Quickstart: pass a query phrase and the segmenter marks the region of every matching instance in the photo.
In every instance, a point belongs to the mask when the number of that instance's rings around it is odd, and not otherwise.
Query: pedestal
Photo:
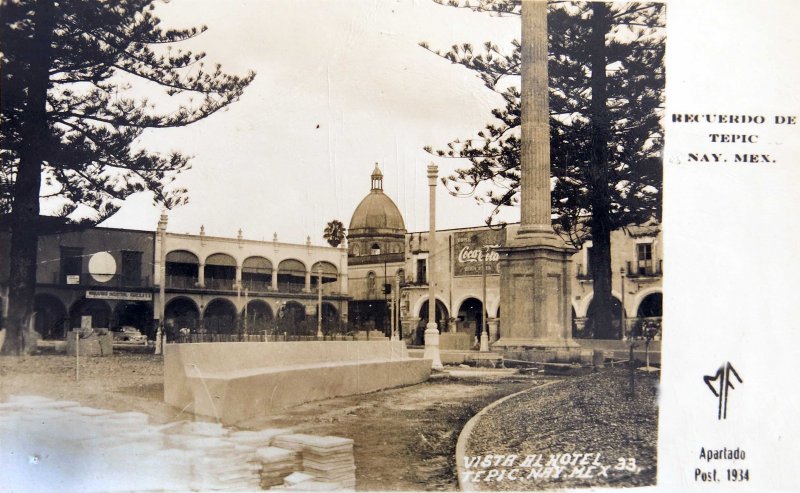
[[[571,288],[570,281],[572,248],[568,247],[555,233],[537,232],[530,235],[521,234],[505,248],[499,249],[500,261],[501,312],[503,316],[503,336],[491,346],[495,348],[509,349],[514,348],[535,348],[539,349],[574,348],[580,347],[571,337]]]
[[[432,368],[440,371],[443,367],[440,356],[439,347],[439,332],[437,329],[437,324],[435,322],[426,324],[424,353],[423,358],[432,360]]]

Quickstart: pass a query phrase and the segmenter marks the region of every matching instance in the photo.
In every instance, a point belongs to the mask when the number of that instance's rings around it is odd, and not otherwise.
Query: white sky
[[[403,213],[408,231],[428,229],[426,165],[437,162],[442,176],[456,167],[456,161],[435,158],[422,149],[427,145],[442,149],[451,139],[470,137],[491,119],[489,109],[503,104],[498,96],[485,88],[474,74],[417,46],[423,40],[444,51],[455,43],[469,42],[478,45],[489,39],[504,46],[519,35],[519,16],[497,17],[437,5],[430,0],[336,1],[309,0],[299,1],[243,0],[233,1],[175,0],[159,9],[165,22],[175,26],[208,25],[209,31],[184,46],[207,52],[209,61],[219,61],[227,72],[242,73],[251,68],[259,74],[240,100],[224,112],[182,129],[153,131],[145,142],[150,149],[167,151],[175,149],[193,155],[193,168],[177,182],[189,189],[190,203],[171,212],[168,231],[197,233],[202,223],[209,235],[234,236],[240,227],[248,239],[271,239],[274,231],[282,241],[301,242],[310,234],[313,243],[323,244],[322,231],[327,221],[336,218],[348,226],[354,208],[370,189],[370,174],[377,161],[384,172],[384,188]],[[478,207],[473,199],[455,199],[439,187],[437,228],[481,225],[492,207]],[[159,211],[149,205],[149,194],[136,197],[104,225],[148,229],[154,229]],[[505,218],[516,221],[519,212],[511,208]]]

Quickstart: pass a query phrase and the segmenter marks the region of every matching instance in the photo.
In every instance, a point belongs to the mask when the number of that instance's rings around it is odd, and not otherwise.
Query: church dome
[[[354,212],[349,225],[349,238],[365,235],[384,234],[404,234],[406,231],[403,217],[395,203],[383,191],[382,182],[383,176],[377,164],[371,176],[372,180],[372,187],[370,193],[359,203]]]

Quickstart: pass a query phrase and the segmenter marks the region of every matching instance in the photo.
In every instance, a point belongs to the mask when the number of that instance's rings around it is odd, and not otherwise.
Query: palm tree
[[[346,229],[341,221],[335,219],[327,223],[323,233],[323,238],[333,247],[338,247],[346,237]]]

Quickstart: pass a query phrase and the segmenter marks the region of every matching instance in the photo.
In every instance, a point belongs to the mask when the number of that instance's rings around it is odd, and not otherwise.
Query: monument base
[[[579,344],[571,338],[520,338],[502,337],[491,345],[492,349],[541,349],[548,350],[569,349],[580,348]]]

